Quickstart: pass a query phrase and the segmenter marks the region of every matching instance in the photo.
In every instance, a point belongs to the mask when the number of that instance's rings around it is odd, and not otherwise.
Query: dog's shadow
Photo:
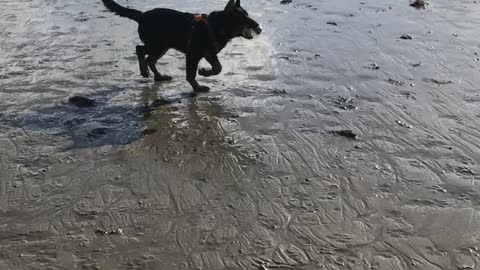
[[[158,85],[151,85],[143,88],[141,102],[124,102],[119,104],[114,100],[109,100],[109,94],[104,92],[92,95],[85,95],[85,97],[95,100],[95,106],[83,108],[70,104],[67,100],[51,105],[45,106],[7,118],[7,122],[12,126],[22,128],[28,131],[63,137],[67,140],[66,150],[107,146],[118,146],[128,144],[143,138],[147,131],[145,123],[154,112],[160,108],[184,103],[193,102],[197,96],[189,93],[163,97],[158,95]]]

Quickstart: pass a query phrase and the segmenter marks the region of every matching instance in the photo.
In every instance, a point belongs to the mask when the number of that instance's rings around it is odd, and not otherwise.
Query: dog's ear
[[[241,5],[240,0],[237,0],[235,6],[237,7],[241,7]]]
[[[229,1],[224,10],[225,12],[230,13],[234,9],[236,4],[235,1],[236,0],[229,0]]]

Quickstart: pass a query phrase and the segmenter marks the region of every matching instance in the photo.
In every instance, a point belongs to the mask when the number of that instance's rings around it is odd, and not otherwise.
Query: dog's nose
[[[263,30],[260,25],[258,27],[254,29],[254,31],[257,35],[261,33]]]

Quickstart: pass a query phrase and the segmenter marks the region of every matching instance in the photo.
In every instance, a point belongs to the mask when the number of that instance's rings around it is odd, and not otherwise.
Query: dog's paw
[[[206,77],[211,76],[211,70],[203,68],[202,68],[200,69],[199,69],[198,73],[201,77],[202,76]]]
[[[148,71],[146,72],[141,72],[141,76],[144,78],[148,78],[149,76],[149,72]]]
[[[194,92],[198,93],[209,92],[210,88],[206,86],[198,86],[198,87],[194,89]]]

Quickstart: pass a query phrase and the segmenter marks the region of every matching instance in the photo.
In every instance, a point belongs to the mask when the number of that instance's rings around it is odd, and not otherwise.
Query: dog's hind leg
[[[167,49],[162,49],[164,50],[157,51],[150,53],[146,60],[146,62],[148,66],[154,74],[154,77],[155,81],[168,81],[172,79],[172,77],[167,75],[164,75],[160,74],[156,67],[156,64],[159,59],[169,50]]]
[[[145,77],[143,78],[147,78],[149,77],[149,73],[147,63],[145,58],[146,56],[146,50],[145,46],[138,45],[137,47],[136,45],[136,52],[138,59],[141,76]]]

